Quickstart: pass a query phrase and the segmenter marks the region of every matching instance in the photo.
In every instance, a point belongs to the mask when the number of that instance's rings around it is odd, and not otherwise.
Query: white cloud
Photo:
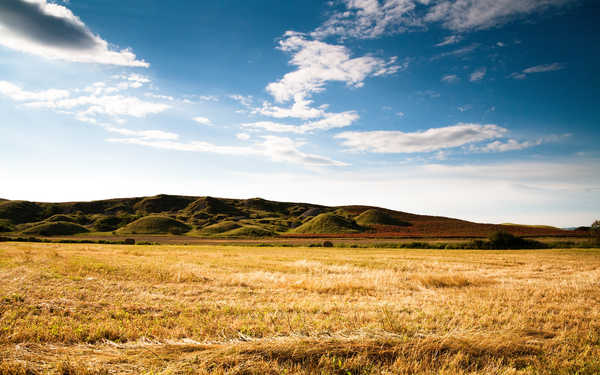
[[[472,109],[472,105],[468,104],[461,106],[457,107],[457,108],[460,112],[464,112],[468,111]]]
[[[574,0],[461,0],[457,1],[443,0],[435,3],[428,11],[424,19],[428,22],[441,22],[447,29],[458,31],[464,31],[489,28],[501,25],[514,19],[531,13],[545,10],[551,7],[557,7],[573,1]]]
[[[46,0],[2,0],[0,4],[0,44],[10,49],[35,55],[50,59],[57,59],[77,62],[107,64],[137,67],[148,67],[149,63],[137,59],[135,54],[128,49],[117,51],[109,49],[109,43],[88,29],[86,25],[65,6],[47,2]]]
[[[290,64],[297,67],[295,71],[285,74],[281,80],[269,84],[266,89],[278,102],[285,102],[291,99],[305,98],[314,93],[323,91],[326,83],[330,81],[344,82],[351,87],[360,87],[364,85],[364,81],[367,77],[388,75],[396,72],[403,67],[396,63],[397,58],[392,58],[388,61],[371,56],[365,56],[354,58],[350,58],[350,52],[345,46],[328,44],[317,40],[308,40],[304,35],[293,32],[287,32],[279,43],[279,49],[292,54]]]
[[[430,60],[434,61],[443,58],[451,56],[460,56],[465,55],[472,52],[478,48],[479,48],[479,44],[477,43],[473,43],[473,44],[453,50],[452,51],[444,52],[432,57]]]
[[[247,96],[236,94],[228,95],[230,96],[228,97],[232,99],[236,101],[237,101],[245,107],[249,107],[251,106],[253,101],[253,97],[249,95]]]
[[[115,75],[110,78],[113,78],[105,82],[96,82],[84,88],[83,91],[95,95],[112,94],[117,92],[124,91],[131,89],[137,89],[143,86],[143,85],[152,82],[149,78],[141,75],[132,73],[128,75]]]
[[[481,68],[471,73],[470,78],[469,77],[470,82],[474,82],[482,80],[485,77],[487,70],[486,68]]]
[[[250,139],[252,137],[249,134],[245,133],[237,133],[236,136],[237,139],[245,141]]]
[[[59,113],[74,115],[76,119],[85,122],[98,124],[97,116],[107,116],[114,118],[125,116],[141,118],[153,114],[158,114],[170,108],[167,104],[142,100],[136,96],[116,95],[107,95],[108,88],[103,82],[98,82],[81,90],[65,90],[53,89],[35,92],[27,91],[12,83],[0,80],[0,93],[16,101],[23,102],[23,105],[32,108],[40,108],[49,109]],[[86,92],[86,95],[75,96],[74,94],[81,91]]]
[[[266,157],[275,162],[285,162],[299,164],[308,167],[345,166],[348,164],[317,155],[305,153],[298,149],[304,144],[286,137],[270,136],[262,136],[263,141],[250,146],[222,146],[200,141],[183,142],[168,140],[156,140],[140,138],[136,137],[132,138],[111,138],[107,141],[115,143],[131,144],[161,149],[192,152],[196,152],[213,153],[222,155],[245,156],[257,156]]]
[[[553,63],[551,64],[543,65],[539,65],[524,69],[523,72],[527,74],[536,73],[555,71],[559,70],[564,69],[564,65],[563,65],[559,63]]]
[[[431,22],[440,22],[447,29],[458,32],[463,32],[494,27],[535,12],[540,12],[553,7],[558,7],[578,0],[342,0],[340,1],[329,1],[330,5],[342,4],[344,9],[335,11],[323,24],[310,34],[313,38],[322,39],[332,36],[338,36],[342,39],[350,38],[367,39],[376,38],[392,34],[423,29]],[[435,46],[439,47],[454,44],[461,40],[461,35],[455,34],[447,37]]]
[[[212,123],[209,118],[198,116],[193,118],[194,121],[202,125],[212,125]]]
[[[35,92],[23,90],[22,88],[12,83],[5,81],[0,81],[0,94],[8,97],[13,100],[18,101],[30,101],[34,100],[36,101],[40,100],[44,101],[51,100],[56,100],[66,98],[70,96],[70,92],[66,90],[53,89],[40,91]]]
[[[134,130],[123,128],[116,127],[109,125],[101,125],[106,131],[119,134],[125,136],[134,137],[138,137],[145,140],[177,140],[179,137],[179,135],[175,133],[158,130]]]
[[[343,38],[356,38],[367,39],[379,37],[385,34],[389,34],[402,32],[412,27],[419,26],[421,22],[411,13],[415,8],[415,2],[412,0],[385,0],[381,3],[377,0],[344,0],[345,11],[335,13],[322,25],[315,30],[311,35],[316,38],[324,38],[334,35],[340,36]]]
[[[204,101],[209,101],[218,102],[219,100],[220,99],[216,96],[212,95],[201,95],[197,96],[198,99]]]
[[[441,79],[442,82],[451,83],[457,82],[460,80],[458,76],[454,74],[447,74],[449,75],[444,75]]]
[[[513,151],[520,150],[539,145],[543,142],[541,140],[535,141],[526,141],[520,142],[514,139],[510,139],[506,141],[496,141],[492,142],[480,147],[473,146],[470,151],[485,152],[500,152]]]
[[[497,140],[482,146],[470,145],[469,150],[473,152],[502,152],[523,150],[524,149],[541,145],[547,143],[559,142],[571,136],[570,132],[565,134],[557,135],[549,135],[536,140],[520,141],[513,139],[509,139],[505,141]]]
[[[66,110],[79,109],[77,113],[82,116],[94,116],[98,115],[115,116],[128,116],[140,118],[148,115],[160,113],[170,108],[168,104],[145,101],[133,96],[115,95],[107,95],[99,96],[92,95],[56,100],[50,100],[25,103],[25,105],[34,108],[45,108],[55,110]]]
[[[423,90],[425,91],[420,91],[416,92],[417,95],[427,97],[433,99],[438,98],[441,96],[440,93],[437,92],[433,90]]]
[[[262,107],[253,109],[252,113],[277,118],[288,118],[288,117],[305,119],[322,117],[325,113],[324,109],[311,107],[312,101],[305,98],[300,94],[296,94],[294,98],[294,102],[290,108],[283,108],[272,104],[266,101],[264,102]]]
[[[401,118],[405,116],[405,113],[403,112],[398,112],[395,114],[399,117],[401,117]]]
[[[462,39],[463,38],[459,35],[450,35],[445,38],[439,43],[435,45],[436,47],[440,47],[448,45],[455,44],[461,41]]]
[[[379,153],[412,153],[431,152],[502,137],[508,130],[493,124],[485,125],[460,123],[455,125],[446,127],[429,129],[425,131],[407,133],[399,131],[381,131],[347,132],[340,133],[334,137],[345,140],[341,143],[353,151],[363,151]]]
[[[555,62],[555,63],[539,65],[530,67],[522,70],[521,72],[516,72],[511,74],[510,77],[517,79],[525,79],[528,75],[538,73],[550,72],[555,71],[561,70],[565,68],[565,65],[560,63]]]
[[[164,95],[151,93],[145,93],[144,95],[147,97],[149,97],[157,99],[172,101],[176,100],[175,99],[174,97],[168,95]]]
[[[325,113],[323,118],[319,120],[307,122],[301,125],[292,125],[269,121],[261,121],[241,124],[242,127],[267,130],[273,132],[285,132],[301,134],[317,130],[330,130],[330,129],[346,127],[358,120],[359,116],[355,111],[345,111],[347,112],[335,113]]]

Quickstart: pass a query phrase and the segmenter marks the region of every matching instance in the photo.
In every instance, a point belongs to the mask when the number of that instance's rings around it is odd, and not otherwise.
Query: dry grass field
[[[600,250],[459,251],[211,246],[141,246],[62,244],[0,243],[0,374],[307,374],[600,374]]]

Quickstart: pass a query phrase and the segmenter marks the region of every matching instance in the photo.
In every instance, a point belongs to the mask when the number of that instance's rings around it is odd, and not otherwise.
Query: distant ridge
[[[484,237],[496,231],[502,230],[520,236],[573,236],[582,235],[579,230],[565,230],[553,227],[509,224],[483,224],[445,217],[421,215],[376,207],[356,205],[346,206],[327,206],[305,203],[269,201],[261,198],[241,199],[219,198],[204,196],[183,196],[163,194],[147,197],[121,198],[81,202],[47,203],[0,199],[0,232],[16,234],[36,233],[42,235],[71,235],[75,233],[164,234],[172,234],[203,237],[268,237],[275,236],[298,237],[453,237]]]

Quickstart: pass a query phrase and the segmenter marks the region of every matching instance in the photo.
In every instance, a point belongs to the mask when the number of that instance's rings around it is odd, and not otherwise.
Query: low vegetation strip
[[[444,250],[363,248],[206,246],[141,246],[2,242],[0,252],[0,374],[190,374],[283,374],[331,373],[336,374],[429,373],[464,374],[594,374],[600,372],[600,250]]]

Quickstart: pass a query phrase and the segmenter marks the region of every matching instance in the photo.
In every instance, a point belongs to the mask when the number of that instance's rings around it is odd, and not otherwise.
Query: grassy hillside
[[[32,227],[22,232],[28,235],[55,236],[60,235],[70,235],[88,232],[88,229],[80,225],[74,223],[68,222],[59,221],[57,222],[53,222],[43,223]]]
[[[143,217],[127,225],[118,231],[121,233],[138,234],[164,234],[168,233],[177,234],[182,234],[189,231],[191,228],[186,224],[171,218],[163,216],[156,216],[151,216]]]
[[[355,219],[356,223],[362,226],[374,226],[378,225],[399,226],[408,226],[412,225],[409,222],[403,221],[398,218],[392,213],[388,212],[387,210],[377,209],[370,209],[365,211],[359,215]]]
[[[351,219],[332,213],[323,213],[309,220],[293,230],[294,233],[327,234],[356,233],[360,232],[362,228]]]
[[[221,234],[241,227],[240,225],[232,221],[222,221],[224,222],[219,222],[202,228],[199,233],[207,235],[212,235]]]
[[[32,233],[34,227],[58,222],[78,225],[87,231],[96,232],[128,234],[164,234],[173,233],[212,237],[239,237],[292,236],[393,237],[486,237],[495,231],[502,230],[521,236],[571,236],[586,235],[581,231],[566,231],[551,227],[538,226],[482,224],[444,217],[421,215],[368,206],[349,206],[333,207],[304,203],[269,201],[261,198],[241,199],[164,195],[147,197],[122,198],[85,202],[46,203],[36,202],[0,200],[0,232],[16,234]],[[41,228],[59,228],[56,226],[45,226]],[[63,228],[65,233],[70,230]]]

